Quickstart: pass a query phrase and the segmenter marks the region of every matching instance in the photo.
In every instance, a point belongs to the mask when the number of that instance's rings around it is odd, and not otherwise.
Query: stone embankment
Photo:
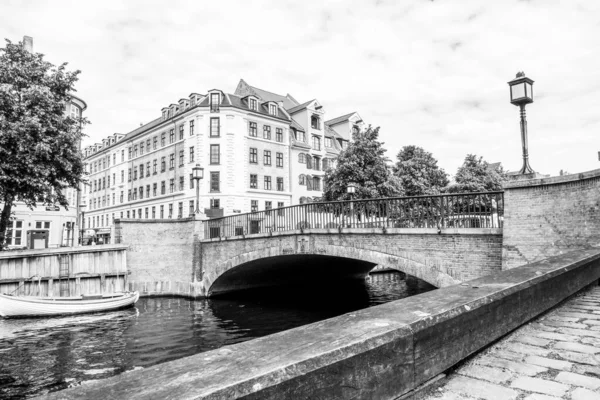
[[[600,287],[595,287],[579,294],[533,322],[519,329],[508,337],[463,364],[445,379],[430,387],[418,398],[430,400],[480,399],[493,400],[556,400],[560,399],[581,400],[600,400]]]

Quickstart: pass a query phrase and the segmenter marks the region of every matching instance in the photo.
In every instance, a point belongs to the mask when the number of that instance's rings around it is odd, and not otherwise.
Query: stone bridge
[[[501,270],[502,229],[498,228],[448,228],[439,230],[430,228],[346,228],[342,229],[308,229],[254,234],[241,237],[208,239],[201,241],[200,264],[196,270],[196,280],[201,283],[203,292],[208,296],[257,287],[310,282],[316,284],[347,279],[363,278],[376,265],[401,271],[419,278],[437,287],[443,287],[490,274]]]

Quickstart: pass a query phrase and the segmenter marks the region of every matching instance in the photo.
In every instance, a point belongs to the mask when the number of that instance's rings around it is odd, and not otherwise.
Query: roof
[[[353,112],[348,114],[329,120],[330,121],[325,121],[325,125],[334,125],[341,122],[347,121],[352,115],[356,114],[356,112]]]
[[[294,120],[292,120],[291,125],[291,127],[299,131],[305,132],[305,129],[299,124]]]
[[[341,135],[329,126],[327,125],[325,125],[325,136],[330,136],[336,139],[347,140]]]
[[[285,96],[252,86],[250,85],[241,78],[235,93],[235,95],[243,97],[247,96],[249,94],[253,94],[258,97],[264,101],[282,102],[285,109],[291,108],[296,106],[299,104],[289,93]]]
[[[313,99],[309,101],[296,106],[291,108],[287,109],[288,114],[292,114],[299,111],[304,109],[311,103],[317,99]]]

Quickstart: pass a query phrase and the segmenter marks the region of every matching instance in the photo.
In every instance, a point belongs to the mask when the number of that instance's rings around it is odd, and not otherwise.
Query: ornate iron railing
[[[502,227],[504,204],[503,191],[494,192],[387,198],[375,199],[310,203],[213,219],[205,222],[205,238],[223,238],[278,231],[288,231],[300,229],[323,228],[335,229],[354,228],[492,228]]]

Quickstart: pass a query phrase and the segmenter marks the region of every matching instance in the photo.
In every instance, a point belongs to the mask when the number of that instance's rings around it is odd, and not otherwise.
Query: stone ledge
[[[584,180],[596,178],[600,177],[600,169],[596,169],[594,170],[588,171],[580,173],[546,178],[525,180],[520,180],[507,182],[504,186],[504,189],[513,189],[531,187],[538,186],[559,184]]]
[[[395,398],[410,391],[477,351],[600,278],[600,249],[589,249],[570,253],[452,286],[256,339],[120,375],[47,395],[48,399],[163,398],[198,399],[288,399]]]
[[[26,250],[4,251],[0,252],[0,259],[35,257],[62,254],[72,254],[109,251],[124,250],[128,249],[130,245],[116,244],[108,244],[104,245],[85,246],[73,247],[50,248],[42,249],[30,249]]]

